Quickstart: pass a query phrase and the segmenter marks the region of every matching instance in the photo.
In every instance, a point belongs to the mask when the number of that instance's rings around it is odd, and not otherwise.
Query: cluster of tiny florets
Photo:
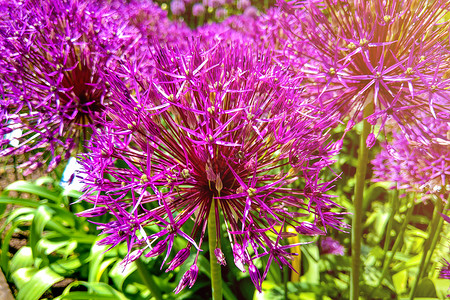
[[[429,117],[423,117],[422,124],[425,125],[429,133],[436,137],[430,140],[424,139],[422,135],[415,136],[414,140],[408,140],[404,135],[399,132],[393,132],[391,142],[382,144],[382,150],[371,163],[374,165],[374,177],[376,181],[385,181],[396,183],[395,188],[408,190],[422,193],[439,195],[443,200],[447,200],[450,189],[450,136],[448,136],[450,131],[450,123]]]
[[[216,45],[211,48],[203,48],[194,44],[187,55],[175,50],[160,49],[156,58],[156,73],[147,85],[137,82],[131,90],[121,84],[114,86],[108,115],[112,121],[106,126],[106,130],[93,139],[89,154],[84,159],[87,186],[91,187],[82,198],[94,205],[93,209],[80,214],[86,216],[110,215],[115,220],[98,225],[107,236],[99,243],[113,246],[125,240],[130,250],[125,261],[131,261],[143,254],[148,257],[165,254],[164,265],[171,253],[175,239],[184,240],[186,247],[175,255],[167,269],[171,270],[184,263],[192,251],[196,258],[176,291],[194,283],[198,256],[202,250],[210,212],[216,215],[218,241],[223,234],[229,239],[229,246],[218,244],[213,250],[219,264],[227,264],[222,250],[223,246],[232,248],[235,266],[244,272],[248,271],[258,291],[272,261],[287,266],[293,254],[288,249],[294,245],[285,245],[282,241],[287,237],[282,228],[293,227],[301,234],[310,235],[325,234],[329,226],[341,230],[347,228],[338,206],[327,192],[332,186],[332,182],[321,182],[320,175],[331,163],[337,147],[328,142],[327,129],[337,120],[319,114],[313,104],[297,101],[298,93],[296,86],[302,78],[291,77],[283,68],[273,65],[270,53],[257,53],[253,48],[237,44],[227,47]],[[268,264],[262,275],[255,266],[255,260],[268,255]]]
[[[0,36],[3,46],[7,48],[7,53],[2,55],[0,64],[4,67],[0,76],[3,90],[5,117],[2,121],[1,130],[4,134],[12,133],[13,141],[8,137],[3,139],[1,156],[18,155],[29,152],[35,153],[30,159],[20,166],[24,171],[24,175],[29,174],[47,162],[49,172],[61,162],[83,149],[84,141],[88,139],[97,120],[102,118],[109,91],[109,83],[102,80],[101,71],[119,60],[126,53],[130,40],[121,24],[117,22],[105,7],[98,6],[93,2],[87,2],[82,5],[67,1],[32,1],[6,8],[8,16],[0,24],[2,28]]]
[[[450,8],[449,1],[435,1],[431,3],[424,1],[363,1],[351,0],[339,1],[327,0],[322,2],[308,1],[296,1],[280,4],[287,11],[291,11],[297,22],[285,22],[285,28],[290,37],[290,55],[299,59],[291,59],[291,65],[308,76],[308,90],[311,95],[320,99],[320,104],[325,110],[339,112],[343,119],[350,118],[357,123],[365,107],[369,115],[367,119],[374,127],[367,143],[372,146],[378,133],[374,131],[377,125],[382,127],[390,120],[396,123],[409,137],[418,132],[428,138],[432,138],[421,123],[418,114],[437,118],[440,112],[448,112],[450,106],[448,66],[449,47],[448,42],[449,23],[443,18]]]

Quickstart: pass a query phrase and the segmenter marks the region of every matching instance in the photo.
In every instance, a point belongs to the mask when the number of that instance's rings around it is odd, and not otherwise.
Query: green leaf
[[[392,278],[396,293],[398,294],[402,294],[405,292],[407,292],[407,286],[408,274],[406,269],[405,269],[393,275]]]
[[[103,261],[102,262],[99,267],[96,276],[96,281],[100,281],[102,276],[107,268],[113,263],[119,259],[115,257],[114,257]]]
[[[54,180],[53,178],[48,176],[43,176],[45,177],[41,177],[35,180],[35,184],[39,186],[41,186],[45,184],[53,184],[55,182],[55,178]]]
[[[304,252],[305,256],[305,257],[308,262],[308,267],[307,271],[303,275],[309,283],[314,284],[319,284],[320,282],[319,258],[319,250],[317,246],[318,245],[310,244],[308,245],[304,245],[301,249],[303,254]]]
[[[57,253],[62,255],[62,256],[66,257],[73,253],[78,246],[78,242],[71,237],[71,234],[61,234],[58,232],[51,231],[46,233],[46,234],[38,243],[38,248],[40,252],[44,252],[47,255],[53,252],[57,252]],[[47,226],[47,228],[51,226]]]
[[[60,194],[49,190],[45,187],[43,187],[31,182],[20,180],[22,181],[17,181],[9,185],[5,188],[5,191],[14,191],[28,193],[36,195],[43,198],[51,200],[58,203],[60,202]]]
[[[224,298],[228,300],[237,300],[236,296],[233,293],[228,286],[225,281],[222,281],[222,290]]]
[[[30,246],[33,251],[33,257],[37,258],[38,254],[37,244],[42,235],[45,226],[51,219],[53,215],[53,211],[49,207],[42,205],[35,211],[35,215],[32,223],[30,229],[30,236],[29,238]]]
[[[7,232],[2,242],[0,259],[0,263],[2,270],[6,273],[7,277],[10,274],[8,262],[9,260],[9,244],[13,234],[18,226],[22,223],[24,223],[28,221],[27,215],[22,218],[19,218],[13,223],[11,227]]]
[[[110,271],[109,274],[110,277],[113,281],[115,285],[119,290],[123,290],[123,284],[127,277],[131,275],[132,273],[136,271],[137,267],[135,263],[133,262],[126,265],[125,270],[123,265],[118,261],[117,261]]]
[[[11,274],[11,278],[14,283],[19,290],[27,283],[30,281],[34,274],[36,274],[38,270],[36,268],[32,267],[27,267],[25,268],[21,268],[17,270],[13,273]]]
[[[439,298],[431,297],[414,297],[414,300],[440,300]],[[399,300],[410,300],[410,298],[399,298]]]
[[[0,204],[7,204],[24,206],[33,207],[38,207],[40,204],[40,202],[34,200],[28,199],[14,198],[10,197],[0,196]]]
[[[100,273],[100,270],[101,264],[104,258],[105,254],[104,252],[107,250],[107,246],[100,246],[96,244],[94,244],[91,249],[90,255],[89,270],[88,282],[92,283],[95,282],[99,282],[100,277],[96,275]]]
[[[432,280],[428,278],[422,278],[420,281],[415,294],[415,298],[424,297],[432,297],[436,298],[437,296],[436,289]]]
[[[37,251],[45,255],[49,255],[54,252],[68,245],[70,242],[69,240],[61,241],[52,241],[48,240],[44,237],[39,240],[37,244]]]
[[[64,236],[69,236],[69,238],[72,234],[72,231],[67,228],[58,222],[56,222],[56,221],[52,219],[47,221],[46,227],[49,229],[57,232]]]
[[[11,260],[9,266],[9,273],[13,273],[17,270],[23,268],[27,268],[32,266],[34,261],[33,259],[31,247],[26,246],[21,248],[15,254]]]
[[[22,207],[15,209],[9,213],[7,218],[3,226],[1,231],[3,232],[4,228],[9,224],[19,222],[24,222],[25,220],[30,221],[34,218],[34,213],[35,209],[33,208]]]
[[[54,272],[59,274],[63,276],[68,276],[72,274],[78,269],[82,267],[85,262],[86,261],[81,261],[79,257],[72,257],[74,258],[66,259],[62,259],[55,262],[49,265],[49,268],[53,270]]]
[[[422,253],[418,253],[420,254],[416,255],[408,260],[408,261],[397,264],[392,268],[392,271],[397,272],[399,272],[405,269],[409,269],[409,268],[418,266],[420,262],[422,255]]]
[[[450,283],[448,279],[433,279],[434,285],[436,289],[437,296],[442,299],[446,297],[448,294]]]
[[[54,284],[64,279],[62,276],[56,273],[48,267],[45,267],[37,272],[31,277],[29,281],[20,288],[17,296],[17,300],[38,300],[44,293],[46,291]]]
[[[75,190],[69,189],[65,189],[62,194],[64,196],[68,196],[74,198],[78,198],[76,199],[80,198],[83,193]]]
[[[101,294],[97,293],[81,292],[71,292],[66,295],[54,299],[67,300],[84,300],[88,299],[97,300],[116,300],[121,299],[116,296],[112,294]]]
[[[62,295],[53,300],[59,300],[82,299],[82,300],[89,299],[104,299],[125,300],[129,299],[122,293],[116,290],[107,284],[100,282],[90,282],[76,281],[67,286]],[[71,292],[71,288],[80,285],[84,286],[90,290],[89,292]]]
[[[95,243],[98,238],[98,236],[97,235],[87,234],[75,232],[76,233],[71,234],[71,240],[73,240],[77,242],[78,243],[88,244],[92,244]]]
[[[200,255],[198,258],[197,264],[199,269],[199,272],[202,273],[203,273],[208,276],[209,279],[211,277],[210,270],[209,262],[205,257]]]

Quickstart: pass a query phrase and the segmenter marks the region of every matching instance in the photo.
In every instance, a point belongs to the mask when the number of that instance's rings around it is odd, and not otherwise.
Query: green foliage
[[[62,190],[55,180],[49,177],[43,177],[33,182],[17,181],[6,187],[0,196],[0,207],[5,214],[3,215],[4,223],[0,230],[3,237],[1,246],[0,265],[8,280],[13,283],[18,291],[16,299],[31,300],[46,297],[61,299],[147,299],[150,293],[135,274],[136,267],[133,262],[125,267],[120,263],[127,249],[116,249],[106,253],[107,247],[96,245],[99,232],[94,228],[83,218],[77,217],[74,213],[86,209],[85,204],[76,202],[76,197],[80,196],[79,192]],[[10,246],[13,240],[25,241],[26,245],[17,250]],[[69,280],[61,294],[54,285],[64,279]],[[167,285],[166,293],[173,290],[176,284]],[[10,197],[11,191],[20,194],[24,197]],[[132,275],[136,276],[132,281],[126,281]],[[135,297],[138,293],[143,297]],[[7,205],[13,206],[7,210]]]

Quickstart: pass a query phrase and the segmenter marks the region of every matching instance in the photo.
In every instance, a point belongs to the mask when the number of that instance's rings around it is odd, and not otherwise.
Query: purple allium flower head
[[[244,11],[244,15],[250,17],[254,18],[258,17],[259,13],[259,12],[257,8],[253,6],[251,6],[247,7]]]
[[[286,42],[286,36],[283,32],[281,21],[284,17],[285,13],[278,8],[270,8],[266,13],[259,16],[257,11],[255,16],[250,6],[249,12],[239,15],[234,15],[230,16],[220,23],[213,23],[202,26],[194,30],[195,34],[204,37],[207,41],[211,40],[220,41],[224,40],[229,41],[238,41],[242,43],[250,43],[263,49],[268,49],[277,54],[273,57],[278,60],[282,60],[286,59],[283,48]]]
[[[344,246],[334,239],[330,237],[326,237],[320,241],[320,244],[321,254],[328,254],[339,255],[343,256],[345,250]]]
[[[128,22],[129,26],[136,28],[147,42],[144,47],[149,49],[152,53],[154,50],[154,45],[162,42],[167,44],[169,46],[176,46],[182,49],[186,46],[185,40],[192,35],[189,28],[184,22],[176,20],[172,21],[168,18],[168,14],[166,10],[161,9],[158,4],[151,1],[143,0],[137,0],[123,1],[119,0],[117,1],[112,1],[111,8],[120,14],[121,18],[127,22]],[[147,58],[144,62],[149,63]]]
[[[177,16],[182,15],[185,11],[186,10],[184,2],[181,0],[172,0],[170,4],[170,8],[173,15]]]
[[[114,15],[103,7],[97,5],[93,2],[61,1],[47,1],[27,2],[9,10],[9,17],[1,23],[0,39],[8,44],[9,54],[1,57],[3,69],[0,75],[5,98],[9,101],[6,118],[2,119],[1,130],[13,129],[22,134],[15,138],[17,143],[0,151],[0,156],[20,154],[34,150],[38,151],[39,157],[35,155],[21,166],[24,170],[24,175],[31,173],[46,162],[50,162],[47,171],[54,169],[61,161],[66,160],[84,146],[84,140],[88,139],[96,122],[102,118],[107,101],[108,83],[101,79],[101,71],[121,59],[136,38],[128,36],[124,25],[114,19]]]
[[[244,10],[250,6],[251,6],[251,1],[249,0],[238,0],[237,3],[237,9],[242,10]]]
[[[295,67],[307,74],[310,81],[310,93],[314,96],[318,96],[325,110],[342,112],[343,119],[348,116],[356,121],[359,114],[367,105],[373,106],[373,114],[368,118],[371,125],[380,124],[382,129],[386,121],[392,117],[405,134],[411,135],[411,125],[416,123],[415,129],[425,136],[429,135],[417,117],[419,111],[436,118],[439,112],[448,112],[450,105],[448,70],[448,47],[447,36],[449,28],[449,22],[442,19],[449,10],[450,1],[376,1],[345,0],[341,1],[325,0],[322,7],[312,1],[307,2],[293,1],[297,9],[284,1],[278,3],[299,20],[285,26],[292,39],[290,42],[292,50],[298,52],[297,56],[300,60]],[[305,42],[309,43],[310,47],[303,51]],[[305,62],[305,55],[310,60]],[[295,65],[294,59],[289,62]]]
[[[208,7],[214,8],[218,8],[223,6],[225,4],[225,0],[203,0],[203,4]]]
[[[225,8],[218,8],[215,13],[215,15],[216,19],[221,20],[219,19],[224,19],[228,14],[228,10]]]
[[[383,149],[372,162],[374,166],[374,181],[387,181],[396,183],[396,188],[402,188],[423,193],[439,195],[443,200],[447,200],[450,189],[450,122],[441,121],[438,114],[438,120],[431,117],[422,117],[422,125],[426,127],[429,135],[433,134],[435,137],[431,139],[425,139],[421,134],[415,135],[413,139],[409,140],[399,132],[393,132],[393,137],[392,142],[383,144]]]
[[[297,101],[300,78],[291,76],[282,68],[274,64],[269,52],[260,53],[253,48],[238,43],[225,46],[217,44],[206,49],[194,41],[188,53],[160,48],[155,57],[157,74],[148,83],[136,82],[131,91],[114,79],[108,79],[114,87],[108,114],[112,121],[92,142],[91,153],[83,160],[88,188],[82,199],[99,207],[108,207],[108,214],[115,220],[98,226],[107,236],[100,243],[113,246],[123,241],[127,242],[129,249],[148,249],[146,256],[165,255],[163,266],[171,255],[175,238],[182,241],[187,245],[169,264],[170,270],[184,262],[189,249],[195,251],[194,267],[204,242],[209,213],[214,202],[218,243],[213,250],[219,264],[225,264],[220,235],[227,235],[233,252],[235,265],[245,273],[248,269],[255,284],[259,290],[268,268],[261,277],[252,262],[263,256],[270,256],[269,265],[274,261],[281,265],[288,265],[291,254],[286,251],[294,245],[281,245],[286,236],[282,229],[286,226],[298,227],[306,218],[316,228],[326,232],[327,225],[340,229],[348,227],[341,220],[340,209],[326,192],[331,188],[331,182],[322,182],[319,173],[332,163],[331,157],[335,154],[333,144],[327,142],[328,136],[326,131],[336,120],[332,118],[323,118],[310,103]],[[175,292],[194,283],[196,275],[189,271],[182,279]],[[90,209],[85,216],[102,212]],[[134,254],[127,257],[126,262],[136,258]]]
[[[195,3],[192,8],[192,12],[193,16],[199,17],[200,16],[204,15],[205,11],[205,7],[200,3]]]

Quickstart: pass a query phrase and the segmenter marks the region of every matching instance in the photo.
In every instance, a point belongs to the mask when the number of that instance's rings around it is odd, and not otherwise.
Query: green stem
[[[159,289],[156,285],[151,274],[148,272],[148,268],[146,264],[139,259],[138,258],[135,262],[137,267],[138,272],[143,282],[150,291],[152,296],[157,300],[161,300],[163,299],[161,295],[161,293]]]
[[[214,252],[217,246],[217,230],[216,226],[215,199],[212,200],[207,226],[208,224],[208,237],[209,245],[210,261],[211,281],[213,300],[222,300],[222,288],[221,267],[218,263],[216,258]]]
[[[365,185],[365,180],[368,161],[368,149],[366,145],[366,141],[371,129],[371,125],[366,121],[366,117],[372,114],[373,106],[369,103],[364,109],[363,129],[360,138],[360,143],[358,157],[358,163],[355,177],[356,181],[355,185],[354,210],[352,218],[352,240],[351,244],[352,248],[352,266],[351,271],[350,294],[350,300],[356,300],[359,298],[359,288],[360,266],[360,262],[362,235],[363,197]],[[372,97],[370,93],[368,97]]]
[[[407,211],[404,220],[398,233],[398,236],[389,255],[387,253],[387,259],[384,263],[381,275],[375,287],[371,292],[368,298],[371,299],[374,292],[381,286],[382,282],[385,277],[391,263],[397,251],[401,246],[403,241],[404,234],[411,218],[414,209],[415,195],[416,194],[412,194],[410,201],[407,205]]]
[[[17,181],[19,180],[17,168],[17,159],[15,155],[13,157],[14,168],[15,180]]]
[[[439,213],[443,211],[442,208],[442,200],[438,197],[437,203],[434,210],[432,219],[431,224],[429,228],[429,236],[424,245],[421,261],[419,266],[419,270],[418,274],[415,279],[411,290],[409,298],[410,300],[414,299],[414,296],[418,286],[418,284],[424,275],[425,271],[427,268],[432,255],[439,239],[443,223],[443,219]],[[448,200],[445,209],[448,209],[449,205]]]

